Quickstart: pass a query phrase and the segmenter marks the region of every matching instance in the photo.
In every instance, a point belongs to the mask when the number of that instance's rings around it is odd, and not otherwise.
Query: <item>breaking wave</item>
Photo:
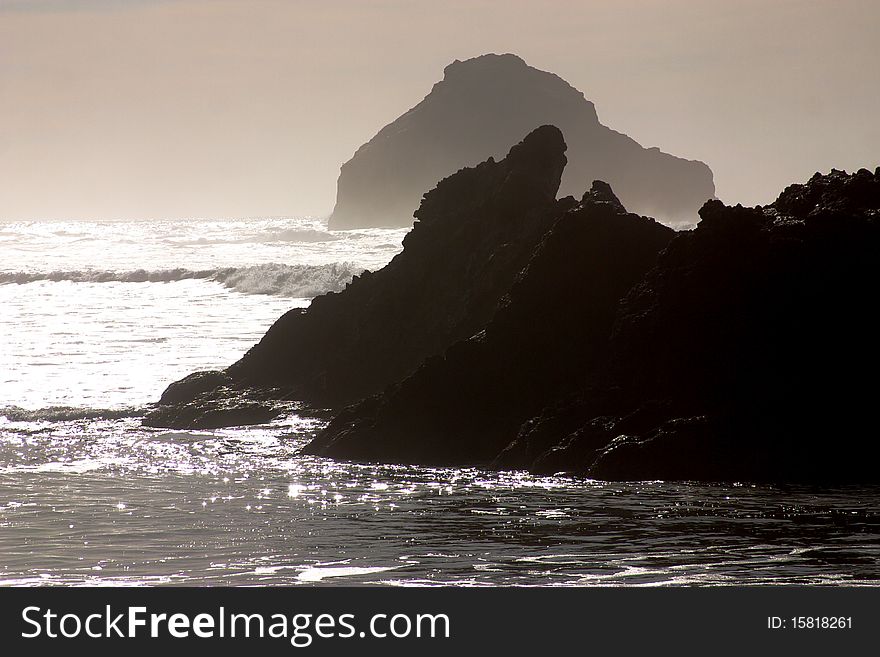
[[[134,407],[115,409],[105,409],[61,406],[54,406],[33,410],[26,409],[15,406],[0,407],[0,418],[5,417],[8,422],[58,422],[82,420],[115,419],[137,417],[143,414],[144,409]]]
[[[353,276],[362,272],[363,268],[349,262],[315,265],[288,265],[272,263],[243,267],[232,267],[198,270],[179,268],[155,270],[140,269],[128,271],[79,270],[43,272],[0,272],[0,284],[24,284],[41,281],[91,283],[118,282],[134,283],[153,282],[171,282],[193,279],[216,281],[231,289],[247,294],[266,294],[301,298],[312,297],[331,291],[340,291],[350,282]]]
[[[337,241],[344,238],[329,232],[311,229],[279,229],[241,237],[229,236],[215,237],[180,238],[176,237],[168,239],[172,244],[194,246],[224,244],[222,245],[257,243],[292,242],[306,244]]]

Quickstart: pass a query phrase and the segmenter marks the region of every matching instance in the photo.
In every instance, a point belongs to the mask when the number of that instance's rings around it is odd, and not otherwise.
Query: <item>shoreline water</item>
[[[0,585],[311,585],[315,584],[580,586],[755,585],[761,584],[874,586],[880,581],[877,534],[880,524],[880,490],[853,487],[827,488],[649,482],[614,483],[468,468],[431,468],[346,463],[298,455],[298,450],[319,425],[311,420],[288,420],[269,426],[202,432],[145,431],[130,419],[33,431],[16,449],[4,438],[7,463],[11,447],[20,466],[0,473],[0,525]]]

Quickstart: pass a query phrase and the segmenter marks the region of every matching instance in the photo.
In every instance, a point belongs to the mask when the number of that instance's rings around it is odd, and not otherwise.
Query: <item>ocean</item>
[[[329,231],[322,220],[279,217],[223,220],[0,222],[0,583],[7,585],[282,585],[313,584],[605,586],[789,584],[880,584],[880,488],[817,488],[734,483],[604,482],[564,476],[533,476],[524,472],[343,463],[297,454],[323,422],[294,413],[266,425],[206,431],[174,431],[141,427],[145,406],[156,401],[167,384],[195,370],[224,367],[238,359],[281,314],[328,290],[341,290],[354,273],[383,266],[401,249],[402,229]]]

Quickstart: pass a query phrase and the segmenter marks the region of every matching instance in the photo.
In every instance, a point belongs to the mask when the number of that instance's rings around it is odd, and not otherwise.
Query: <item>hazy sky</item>
[[[57,217],[98,218],[327,214],[332,208],[339,165],[381,127],[423,98],[449,62],[488,52],[516,52],[533,66],[559,74],[595,101],[601,121],[649,146],[707,162],[714,171],[719,198],[729,202],[768,203],[785,184],[807,178],[816,170],[880,166],[880,3],[875,0],[604,0],[564,1],[243,0],[0,0],[0,219]]]

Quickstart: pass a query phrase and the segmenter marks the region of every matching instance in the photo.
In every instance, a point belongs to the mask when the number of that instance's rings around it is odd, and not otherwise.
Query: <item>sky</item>
[[[443,0],[0,0],[0,221],[57,218],[101,219],[326,215],[332,210],[339,167],[362,143],[425,96],[449,62],[489,52],[514,52],[533,66],[559,74],[593,101],[603,124],[678,156],[705,161],[714,171],[718,198],[730,203],[769,203],[784,186],[833,167],[850,170],[880,166],[880,4],[875,0]]]

